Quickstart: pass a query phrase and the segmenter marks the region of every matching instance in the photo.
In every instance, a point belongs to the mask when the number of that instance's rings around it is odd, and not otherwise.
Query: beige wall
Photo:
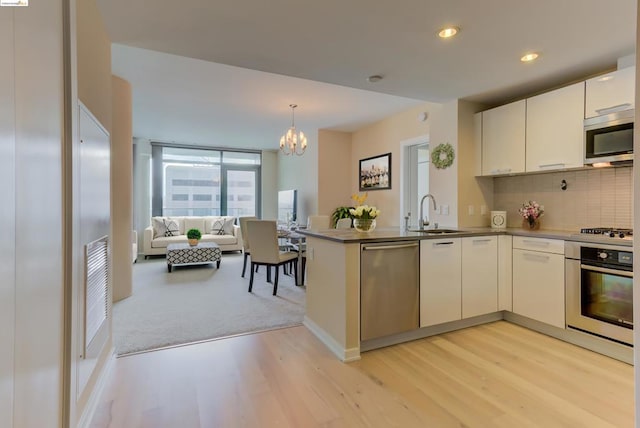
[[[476,133],[482,129],[476,129],[475,113],[483,109],[481,105],[462,101],[458,101],[458,214],[458,227],[474,227],[489,226],[490,208],[493,204],[493,179],[488,177],[476,177],[478,166],[481,162],[481,142]],[[471,213],[469,207],[473,207]],[[482,212],[484,207],[484,215]]]
[[[351,142],[352,134],[343,132],[320,130],[318,141],[318,213],[331,215],[338,206],[350,206],[354,203],[350,198],[352,173],[357,175],[357,171],[352,168],[353,163],[351,158],[352,146]]]
[[[116,76],[112,76],[112,105],[111,157],[115,161],[111,161],[111,184],[112,214],[111,218],[112,232],[112,261],[114,268],[112,273],[113,283],[113,302],[118,301],[130,296],[132,292],[132,241],[133,219],[133,149],[132,126],[132,96],[131,85],[126,81]]]
[[[494,178],[494,209],[508,211],[507,223],[509,227],[521,227],[522,220],[517,211],[525,201],[534,200],[544,205],[545,213],[541,220],[543,229],[573,230],[577,231],[582,227],[610,227],[629,228],[633,226],[633,168],[629,167],[619,168],[596,168],[585,170]],[[563,178],[567,183],[567,188],[564,192],[560,187]]]
[[[433,205],[429,203],[429,219],[433,222],[437,222],[439,226],[454,227],[458,225],[458,171],[461,155],[458,145],[458,100],[441,105],[441,109],[435,111],[432,117],[432,126],[430,138],[430,152],[440,144],[449,143],[453,147],[455,155],[454,161],[451,167],[444,169],[437,169],[431,162],[429,169],[429,191],[437,201],[437,206],[441,208],[445,206],[449,207],[449,215],[433,213]]]
[[[107,130],[111,133],[112,110],[111,105],[111,42],[109,38],[95,0],[77,0],[77,75],[78,97]]]
[[[430,126],[433,121],[434,113],[440,108],[438,104],[426,103],[414,108],[398,113],[373,124],[354,133],[352,137],[352,145],[349,194],[359,192],[358,174],[359,160],[391,152],[392,156],[392,185],[390,190],[380,190],[368,192],[367,204],[375,206],[382,211],[377,222],[379,227],[399,226],[400,212],[400,143],[405,140],[429,134]],[[431,117],[425,122],[418,121],[418,114],[427,111]]]

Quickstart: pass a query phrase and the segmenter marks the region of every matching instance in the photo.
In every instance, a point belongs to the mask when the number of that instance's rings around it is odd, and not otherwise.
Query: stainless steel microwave
[[[628,162],[633,161],[633,130],[634,126],[635,110],[631,109],[608,114],[587,119],[584,122],[584,161],[585,165]]]

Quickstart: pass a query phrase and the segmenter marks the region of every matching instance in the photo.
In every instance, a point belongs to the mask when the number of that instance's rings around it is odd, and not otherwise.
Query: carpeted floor
[[[168,273],[165,258],[155,258],[146,260],[141,256],[133,267],[133,295],[113,305],[113,328],[114,346],[118,355],[197,341],[302,324],[305,311],[305,287],[296,287],[293,277],[282,274],[281,269],[277,296],[272,295],[273,286],[265,280],[266,269],[262,267],[255,275],[253,293],[248,293],[249,267],[244,279],[240,276],[242,268],[242,254],[223,254],[219,271],[214,264],[197,266],[174,267],[173,273]]]

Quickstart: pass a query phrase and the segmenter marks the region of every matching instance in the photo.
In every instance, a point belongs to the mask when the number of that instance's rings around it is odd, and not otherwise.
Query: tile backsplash
[[[525,201],[534,200],[544,206],[545,213],[541,220],[541,229],[548,229],[576,231],[583,227],[608,227],[633,228],[633,167],[620,167],[618,168],[597,168],[575,171],[494,178],[494,210],[503,210],[508,212],[507,227],[521,227],[522,218],[517,211]],[[568,183],[565,191],[561,189],[562,179]]]

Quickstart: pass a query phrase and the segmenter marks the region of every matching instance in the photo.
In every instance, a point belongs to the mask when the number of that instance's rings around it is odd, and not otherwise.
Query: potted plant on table
[[[202,237],[201,233],[199,229],[193,228],[194,229],[189,229],[187,232],[187,237],[188,241],[191,246],[196,246],[201,238]]]
[[[352,206],[346,207],[348,206],[340,206],[342,207],[338,207],[333,211],[332,216],[332,226],[336,228],[337,221],[343,218],[349,218],[351,219],[352,217],[349,210],[355,208]]]

